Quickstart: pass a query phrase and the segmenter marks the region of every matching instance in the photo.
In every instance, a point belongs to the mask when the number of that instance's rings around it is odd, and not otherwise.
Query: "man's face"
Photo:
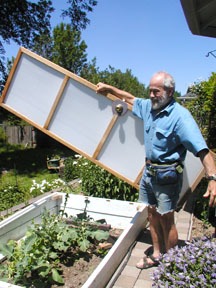
[[[170,89],[164,87],[165,75],[164,73],[158,73],[153,76],[150,81],[149,88],[150,93],[150,97],[152,104],[152,109],[155,110],[160,110],[163,108],[171,101],[173,93],[173,89],[170,88]]]
[[[150,86],[149,89],[150,93],[150,97],[152,104],[152,109],[155,110],[159,110],[166,106],[170,101],[171,100],[170,97],[169,93],[163,88],[158,86]]]

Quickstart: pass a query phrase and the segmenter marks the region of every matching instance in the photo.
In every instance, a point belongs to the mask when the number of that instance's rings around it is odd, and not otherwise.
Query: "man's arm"
[[[216,175],[216,168],[214,160],[212,155],[209,150],[206,149],[199,151],[198,155],[204,167],[207,178],[210,176]],[[206,198],[209,197],[209,206],[211,207],[216,206],[216,181],[214,180],[209,180],[208,186],[206,192],[206,193],[202,196]]]
[[[128,92],[121,90],[113,86],[103,83],[99,82],[97,85],[97,87],[96,92],[98,93],[105,94],[110,93],[118,97],[123,100],[127,100],[129,103],[133,104],[133,102],[135,98],[133,95]]]

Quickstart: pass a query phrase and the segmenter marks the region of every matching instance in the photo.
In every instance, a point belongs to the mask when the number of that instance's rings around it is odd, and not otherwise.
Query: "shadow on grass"
[[[56,148],[38,148],[18,149],[9,151],[1,152],[0,161],[0,171],[5,171],[16,170],[19,175],[25,174],[29,174],[33,173],[33,174],[47,170],[47,157],[51,157],[52,155],[57,154],[63,157],[68,157],[74,155],[74,152],[65,146],[61,146]]]

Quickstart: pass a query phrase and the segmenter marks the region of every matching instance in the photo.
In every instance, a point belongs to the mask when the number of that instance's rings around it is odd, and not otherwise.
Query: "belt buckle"
[[[147,168],[148,172],[151,176],[155,176],[156,175],[156,171],[150,164]]]

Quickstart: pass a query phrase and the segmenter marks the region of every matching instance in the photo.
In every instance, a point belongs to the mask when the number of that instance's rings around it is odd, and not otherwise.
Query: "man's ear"
[[[171,97],[174,95],[174,92],[172,88],[171,88],[169,89],[168,90],[168,96]]]

